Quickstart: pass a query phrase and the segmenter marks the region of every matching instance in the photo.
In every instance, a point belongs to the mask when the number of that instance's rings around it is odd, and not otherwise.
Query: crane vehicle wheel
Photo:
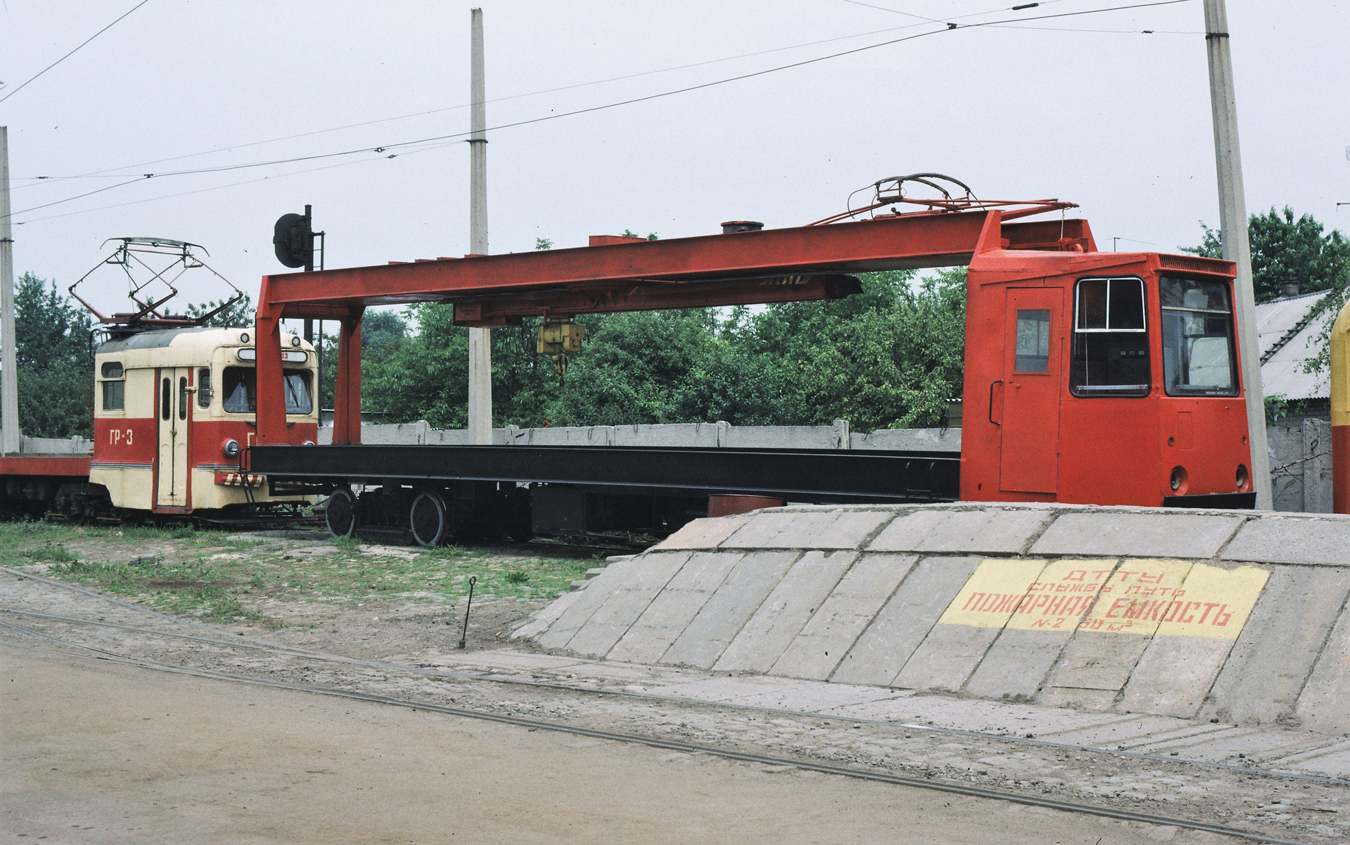
[[[447,532],[447,520],[446,507],[441,496],[437,492],[425,491],[415,496],[410,509],[410,528],[414,539],[422,547],[433,547],[439,545],[443,540]]]
[[[356,499],[349,488],[344,487],[335,490],[328,500],[325,509],[325,521],[330,534],[335,537],[350,537],[355,534],[358,524]]]

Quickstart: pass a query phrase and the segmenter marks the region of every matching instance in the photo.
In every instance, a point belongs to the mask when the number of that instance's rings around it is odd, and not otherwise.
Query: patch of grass
[[[62,545],[47,541],[40,546],[26,550],[23,554],[32,560],[41,562],[70,563],[78,562],[78,556]]]
[[[237,537],[222,531],[136,526],[92,527],[26,522],[0,523],[0,565],[24,567],[47,562],[51,576],[127,596],[176,613],[220,621],[261,618],[249,608],[273,599],[289,601],[358,602],[392,599],[441,606],[457,603],[467,594],[469,577],[476,576],[475,599],[553,599],[595,564],[595,560],[533,557],[456,546],[391,549],[350,539],[300,546],[284,540]],[[152,552],[158,557],[152,568],[117,562]]]

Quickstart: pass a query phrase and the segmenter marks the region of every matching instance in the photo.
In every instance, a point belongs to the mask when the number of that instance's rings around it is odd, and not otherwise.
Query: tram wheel
[[[410,509],[410,526],[413,537],[420,546],[431,547],[439,545],[443,540],[447,532],[447,516],[444,501],[438,493],[427,491],[415,496]]]
[[[343,487],[333,492],[328,501],[325,508],[325,521],[330,534],[335,537],[350,537],[354,535],[358,524],[356,500],[350,489]]]

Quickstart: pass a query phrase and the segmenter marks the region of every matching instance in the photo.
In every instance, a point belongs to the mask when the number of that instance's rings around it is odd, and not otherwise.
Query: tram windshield
[[[1164,277],[1160,281],[1164,374],[1164,387],[1168,395],[1236,396],[1238,392],[1231,300],[1228,284],[1217,281],[1202,281]]]
[[[229,413],[255,413],[257,408],[256,391],[256,370],[251,367],[225,367],[223,374],[222,384],[223,410]],[[286,414],[312,414],[313,405],[310,387],[311,373],[307,371],[285,371],[284,376],[284,387]]]

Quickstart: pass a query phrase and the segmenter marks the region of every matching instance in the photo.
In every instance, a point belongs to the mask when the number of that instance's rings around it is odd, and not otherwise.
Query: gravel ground
[[[495,683],[479,679],[434,677],[394,666],[376,667],[240,648],[232,643],[257,641],[364,660],[383,660],[412,667],[457,649],[463,617],[463,602],[433,605],[401,599],[335,602],[289,601],[276,595],[258,598],[258,619],[216,628],[231,645],[198,643],[112,628],[94,628],[1,613],[0,618],[69,641],[147,662],[292,684],[320,686],[614,732],[635,734],[751,753],[838,765],[1218,824],[1306,842],[1345,841],[1350,835],[1350,791],[1340,784],[1125,757],[1104,752],[1056,749],[990,736],[959,736],[910,728],[582,691]],[[37,582],[0,574],[0,606],[166,631],[186,632],[184,625]],[[514,599],[474,600],[467,645],[469,649],[504,648],[511,627],[545,602]],[[22,641],[14,632],[2,632],[5,641]]]

